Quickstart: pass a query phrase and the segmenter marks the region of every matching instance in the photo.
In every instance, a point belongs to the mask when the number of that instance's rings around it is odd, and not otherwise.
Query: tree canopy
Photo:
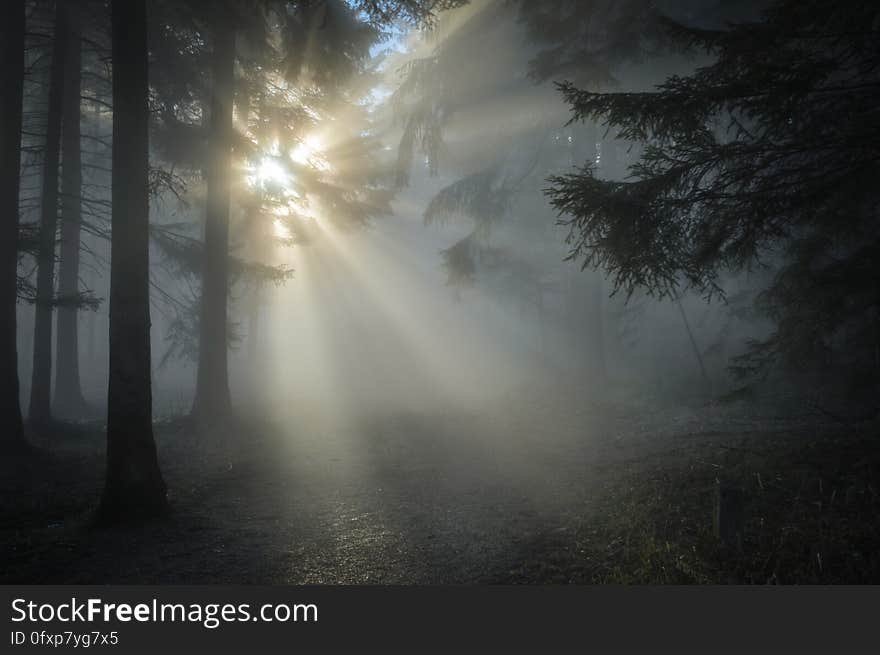
[[[570,258],[609,271],[616,287],[630,293],[639,288],[664,297],[689,287],[711,296],[723,293],[722,275],[765,264],[777,266],[773,281],[758,302],[776,322],[777,330],[767,341],[753,343],[755,358],[743,364],[768,363],[781,353],[791,359],[818,354],[841,329],[861,334],[871,343],[877,305],[878,251],[877,177],[880,124],[876,109],[880,94],[877,40],[878,9],[869,3],[816,1],[775,3],[762,18],[721,29],[699,29],[669,22],[667,30],[682,50],[710,55],[714,59],[690,74],[670,77],[653,91],[633,93],[590,91],[564,81],[558,87],[572,110],[572,121],[596,120],[616,130],[622,138],[644,146],[625,180],[602,179],[589,163],[576,172],[550,177],[548,194],[569,232]]]

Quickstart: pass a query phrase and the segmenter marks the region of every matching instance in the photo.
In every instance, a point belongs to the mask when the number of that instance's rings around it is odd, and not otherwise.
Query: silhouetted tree
[[[778,268],[775,279],[759,298],[760,306],[776,323],[776,333],[755,344],[743,367],[753,372],[777,361],[825,361],[834,339],[845,330],[849,344],[862,343],[855,365],[876,368],[878,297],[876,281],[880,275],[876,179],[880,157],[880,121],[876,110],[880,97],[880,53],[875,46],[880,7],[866,2],[782,1],[768,10],[761,21],[742,23],[720,30],[696,29],[670,23],[670,33],[685,50],[708,52],[716,59],[687,76],[672,76],[653,91],[642,93],[595,93],[567,83],[559,85],[577,120],[600,120],[618,130],[624,139],[645,143],[643,153],[625,181],[600,179],[591,164],[572,174],[552,177],[548,193],[563,225],[570,227],[571,257],[609,271],[617,287],[629,292],[640,287],[656,295],[673,297],[685,285],[710,296],[723,293],[720,275],[766,262]]]
[[[199,352],[195,400],[192,413],[200,423],[209,418],[220,419],[229,412],[230,408],[227,356],[227,306],[229,279],[229,220],[232,177],[233,113],[235,51],[236,30],[233,16],[222,3],[215,10],[211,22],[212,48],[209,147],[207,167],[207,194],[201,300]]]
[[[130,516],[155,514],[167,508],[166,487],[159,468],[152,426],[149,272],[149,167],[148,134],[149,130],[147,12],[145,0],[112,0],[113,120],[111,270],[110,293],[110,320],[106,482],[101,503],[101,516],[109,521]]]
[[[207,201],[200,314],[197,382],[193,413],[197,420],[222,417],[230,408],[227,356],[229,337],[227,330],[229,278],[229,225],[232,154],[234,139],[233,121],[234,71],[236,56],[236,24],[246,24],[242,11],[258,12],[277,6],[285,48],[285,66],[289,79],[306,72],[311,82],[325,87],[351,74],[359,61],[367,56],[369,44],[377,37],[373,31],[362,29],[349,7],[337,2],[326,2],[316,5],[290,6],[286,3],[258,2],[227,2],[217,4],[209,21],[212,40],[212,84],[209,116],[207,178]],[[377,26],[398,19],[421,21],[430,21],[435,11],[462,3],[418,0],[407,2],[361,2],[358,6]],[[339,188],[333,189],[313,175],[312,186],[323,186],[322,195],[333,204],[334,214],[345,216],[356,213],[369,214],[368,203],[357,202]],[[247,35],[253,44],[266,39],[267,32],[256,29]]]
[[[61,236],[58,293],[66,301],[57,308],[55,393],[53,407],[57,414],[68,417],[81,415],[86,405],[81,392],[79,368],[78,309],[75,302],[79,296],[81,210],[82,181],[80,131],[81,107],[81,20],[77,2],[69,1],[66,5],[68,35],[64,57],[64,85],[62,105],[62,127]]]
[[[49,82],[46,140],[43,154],[41,206],[39,230],[39,246],[37,258],[37,274],[32,375],[29,411],[29,421],[35,425],[45,425],[51,421],[52,334],[52,317],[55,300],[54,285],[56,231],[57,227],[60,142],[61,138],[63,93],[65,65],[64,61],[69,33],[66,3],[58,1],[55,8],[55,26]]]
[[[403,80],[391,99],[402,131],[398,152],[397,184],[406,185],[416,152],[423,154],[430,176],[438,174],[440,157],[447,152],[443,132],[456,130],[456,116],[508,97],[512,108],[552,77],[563,74],[606,88],[617,84],[618,67],[636,62],[662,46],[661,15],[654,3],[603,0],[530,2],[483,0],[444,38],[431,37],[437,44],[428,54],[409,60],[402,68]],[[594,125],[561,129],[563,103],[556,112],[545,102],[543,114],[535,114],[527,100],[521,110],[511,110],[492,124],[507,138],[483,134],[476,157],[479,168],[440,190],[423,213],[426,225],[459,214],[473,221],[474,231],[441,253],[450,284],[472,284],[477,280],[519,304],[526,303],[534,308],[542,325],[547,311],[544,295],[562,294],[577,352],[589,354],[585,367],[593,377],[605,373],[605,340],[602,281],[598,274],[587,280],[574,280],[566,267],[528,260],[540,250],[555,258],[559,236],[546,221],[552,210],[544,202],[525,208],[523,204],[543,187],[546,176],[571,167],[576,155],[597,159],[602,140],[609,141],[602,164],[603,172],[613,165],[613,135],[600,135]],[[475,53],[492,50],[493,38],[503,45],[509,41],[511,32],[525,42],[514,60],[506,53],[474,62]],[[527,247],[502,253],[488,245],[491,233],[517,234]],[[462,165],[461,151],[450,157]]]
[[[20,406],[16,331],[16,308],[18,289],[17,267],[18,263],[19,202],[24,61],[25,0],[9,0],[3,3],[0,12],[0,87],[3,91],[0,101],[0,312],[0,423],[3,427],[1,448],[8,450],[21,447],[25,444]]]

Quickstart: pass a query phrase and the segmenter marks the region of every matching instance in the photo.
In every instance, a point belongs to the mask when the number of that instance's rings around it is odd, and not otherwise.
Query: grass
[[[810,435],[792,433],[777,435],[763,433],[742,439],[738,445],[700,444],[679,455],[674,462],[667,459],[658,464],[635,464],[609,489],[600,502],[590,544],[603,544],[604,556],[592,570],[590,582],[628,584],[859,584],[880,582],[880,452],[877,447],[876,426]],[[713,491],[718,476],[739,486],[744,492],[745,523],[742,552],[724,552],[712,530]]]

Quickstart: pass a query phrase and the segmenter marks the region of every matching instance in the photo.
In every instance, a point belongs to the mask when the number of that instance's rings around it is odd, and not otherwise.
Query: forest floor
[[[356,420],[297,423],[282,416],[240,419],[235,425],[195,437],[185,421],[157,423],[156,434],[173,513],[145,524],[100,529],[90,522],[101,491],[104,455],[102,426],[72,426],[36,442],[36,452],[0,463],[0,583],[255,583],[292,584],[439,583],[880,583],[880,459],[876,424],[849,424],[808,415],[797,418],[766,414],[747,404],[682,407],[674,410],[627,405],[539,402],[533,394],[479,411],[410,410],[359,416]],[[743,489],[745,528],[742,550],[730,553],[720,548],[712,532],[713,491],[719,477]]]

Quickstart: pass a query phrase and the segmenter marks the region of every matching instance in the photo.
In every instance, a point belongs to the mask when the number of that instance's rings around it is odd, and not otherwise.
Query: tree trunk
[[[702,380],[706,386],[704,390],[711,394],[711,382],[707,373],[702,356],[679,296],[676,294],[674,297],[674,301],[677,306],[685,328],[693,352],[699,366]]]
[[[167,508],[165,483],[160,473],[152,427],[151,363],[149,286],[148,110],[148,58],[146,0],[112,0],[113,122],[110,312],[106,481],[99,515],[104,522],[160,513]]]
[[[55,28],[49,84],[47,129],[42,176],[41,210],[37,264],[37,282],[34,333],[33,362],[29,414],[31,424],[37,426],[51,423],[52,321],[54,290],[54,268],[56,229],[58,210],[58,177],[64,73],[64,60],[68,30],[63,3],[57,2],[55,13]]]
[[[196,392],[193,410],[194,417],[201,423],[206,419],[215,419],[229,413],[231,404],[228,380],[227,351],[227,315],[231,148],[233,124],[233,83],[235,43],[235,30],[230,20],[221,16],[215,22],[212,70],[212,97],[210,110],[211,132],[211,146],[207,174],[207,198],[202,285],[199,355]]]
[[[62,212],[59,281],[59,295],[65,297],[77,296],[79,289],[81,198],[80,109],[81,97],[81,42],[79,17],[74,3],[69,3],[67,7],[68,25],[69,30],[65,58],[62,131]],[[80,384],[78,330],[78,309],[74,306],[59,307],[57,316],[56,367],[54,405],[55,412],[60,415],[70,417],[82,416],[85,406]]]
[[[601,271],[596,271],[591,281],[590,318],[592,325],[592,339],[594,376],[602,383],[606,383],[608,377],[606,350],[605,327],[604,287]]]
[[[24,60],[25,0],[4,0],[0,14],[0,87],[3,91],[0,100],[0,306],[2,313],[0,317],[0,424],[3,428],[0,448],[6,450],[23,447],[25,442],[23,433],[19,394],[16,321],[20,170]]]

